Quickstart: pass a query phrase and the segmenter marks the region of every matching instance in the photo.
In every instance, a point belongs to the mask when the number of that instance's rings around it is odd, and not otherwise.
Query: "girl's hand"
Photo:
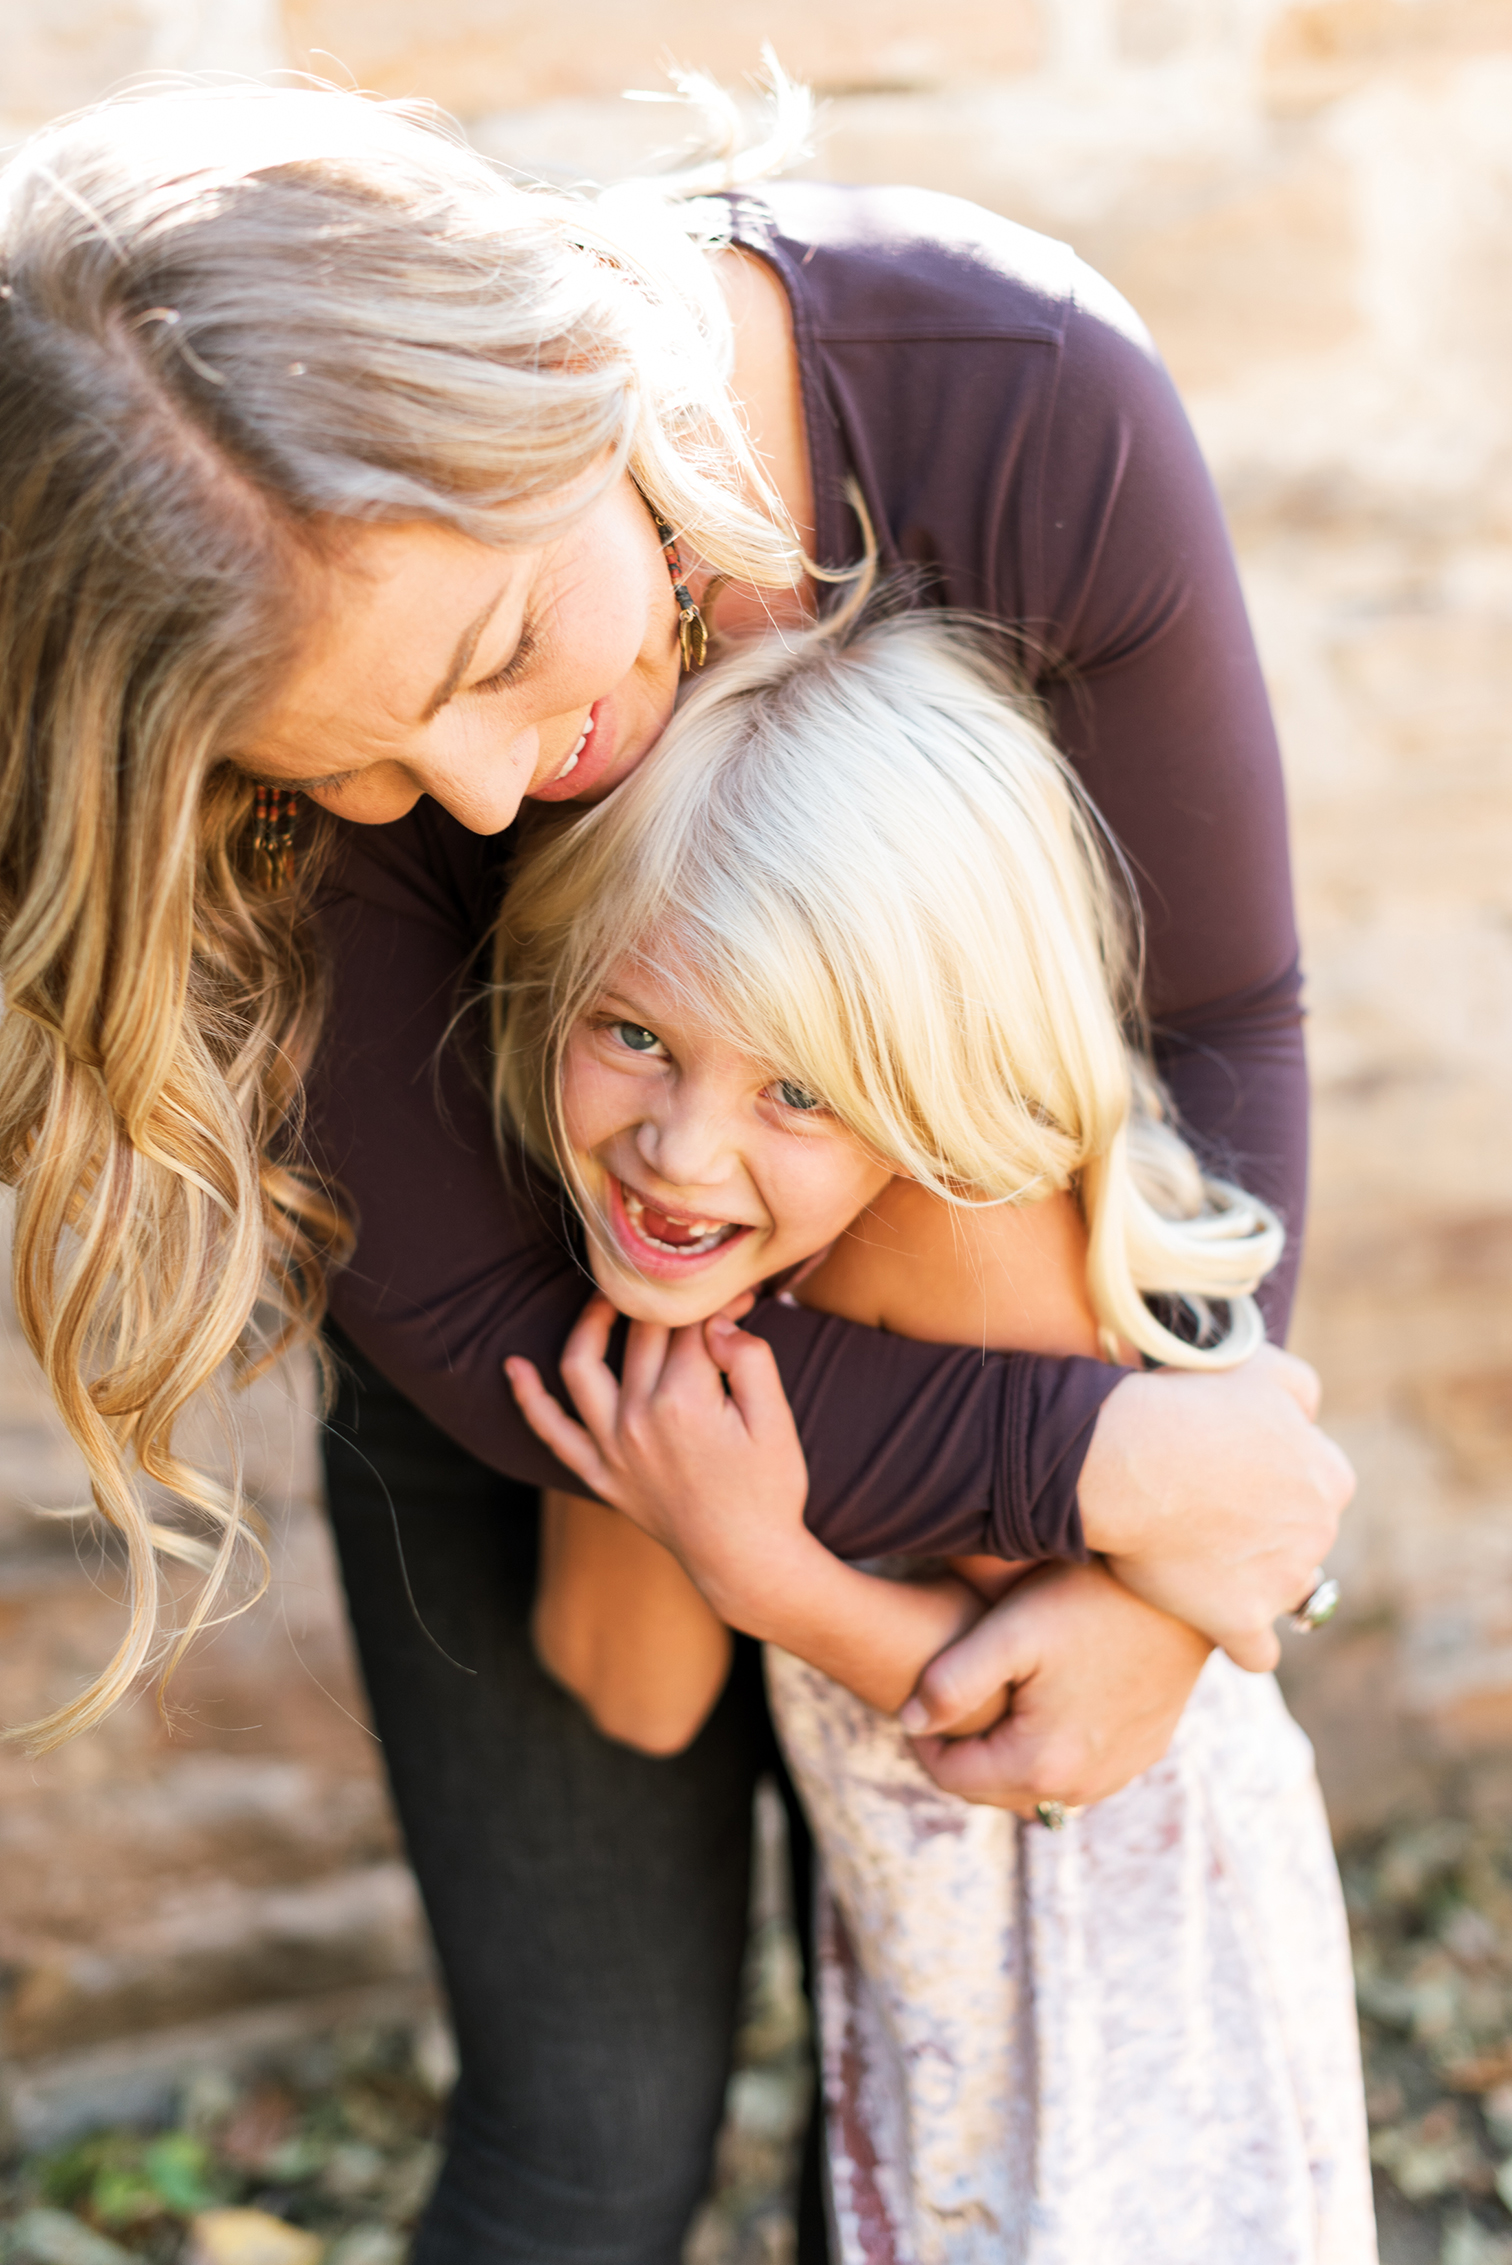
[[[1305,1600],[1336,1537],[1338,1522],[1354,1491],[1354,1474],[1342,1451],[1316,1427],[1320,1383],[1308,1364],[1269,1346],[1234,1371],[1212,1375],[1167,1370],[1131,1375],[1109,1396],[1100,1414],[1077,1487],[1086,1539],[1131,1592],[1211,1637],[1243,1668],[1268,1671],[1280,1655],[1273,1622]]]
[[[970,1630],[931,1662],[899,1718],[929,1773],[944,1789],[976,1803],[1009,1808],[1028,1818],[1042,1800],[1075,1805],[1106,1799],[1164,1756],[1211,1646],[1189,1628],[1137,1599],[1099,1565],[1048,1565],[1019,1583]],[[952,1726],[966,1721],[1006,1683],[1012,1686],[1011,1711],[983,1735],[950,1737]]]
[[[617,1316],[607,1299],[597,1294],[584,1309],[561,1359],[561,1373],[582,1420],[576,1423],[546,1390],[532,1362],[516,1357],[504,1365],[521,1410],[533,1429],[593,1495],[625,1514],[678,1557],[715,1609],[741,1627],[763,1617],[763,1599],[779,1589],[792,1550],[807,1558],[813,1546],[802,1524],[807,1492],[807,1467],[770,1347],[736,1327],[733,1316],[749,1309],[749,1297],[704,1323],[675,1330],[639,1321],[630,1324],[621,1381],[604,1359]]]

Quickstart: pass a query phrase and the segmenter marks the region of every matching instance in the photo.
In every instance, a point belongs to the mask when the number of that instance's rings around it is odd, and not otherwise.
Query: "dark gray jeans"
[[[685,2228],[706,2186],[728,2068],[746,1923],[754,1784],[778,1765],[754,1647],[742,1641],[730,1684],[693,1747],[670,1760],[645,1757],[605,1740],[535,1663],[528,1636],[539,1526],[535,1492],[488,1470],[434,1427],[333,1332],[346,1375],[324,1444],[330,1513],[372,1712],[451,2001],[461,2058],[444,2167],[412,2256],[423,2265],[676,2265]],[[825,2256],[815,2151],[810,2145],[800,2251],[806,2265]],[[799,1826],[795,1862],[807,1872],[807,1841]]]

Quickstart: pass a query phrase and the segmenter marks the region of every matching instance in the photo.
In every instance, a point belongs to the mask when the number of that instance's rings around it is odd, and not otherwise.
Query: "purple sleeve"
[[[1146,995],[1158,1060],[1187,1134],[1207,1162],[1272,1202],[1288,1227],[1288,1254],[1261,1294],[1272,1336],[1282,1336],[1290,1309],[1306,1196],[1307,1085],[1284,793],[1274,726],[1218,500],[1166,372],[1140,337],[1080,311],[1071,316],[1043,461],[1042,618],[1052,624],[1046,686],[1057,734],[1131,865],[1143,903],[1148,957]]]
[[[476,932],[455,860],[470,853],[423,812],[390,828],[344,830],[343,861],[320,914],[333,985],[329,1038],[310,1088],[310,1138],[317,1162],[343,1186],[360,1222],[357,1256],[332,1282],[332,1314],[375,1364],[438,1425],[489,1465],[532,1483],[575,1484],[523,1423],[501,1372],[506,1354],[532,1357],[555,1387],[557,1355],[591,1288],[557,1192],[544,1182],[500,1169],[486,1096],[451,1028],[460,978]],[[1060,1362],[928,1346],[768,1301],[752,1322],[774,1346],[810,1461],[810,1526],[841,1555],[949,1548],[1019,1556],[1083,1554],[1068,1447],[1089,1431],[1117,1375],[1093,1361]]]

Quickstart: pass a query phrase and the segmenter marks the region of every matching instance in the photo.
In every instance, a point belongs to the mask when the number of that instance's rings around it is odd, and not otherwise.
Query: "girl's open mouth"
[[[751,1232],[750,1225],[661,1210],[621,1180],[611,1177],[608,1182],[611,1218],[617,1238],[628,1257],[642,1270],[664,1275],[720,1253]]]

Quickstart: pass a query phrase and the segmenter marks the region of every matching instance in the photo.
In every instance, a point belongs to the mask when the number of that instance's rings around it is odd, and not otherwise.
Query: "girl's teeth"
[[[645,1203],[631,1188],[621,1182],[621,1191],[627,1214],[639,1235],[652,1247],[676,1255],[700,1255],[716,1247],[738,1230],[738,1223],[713,1221],[662,1214],[672,1224],[701,1231],[686,1242],[670,1243],[650,1232],[645,1223]]]

